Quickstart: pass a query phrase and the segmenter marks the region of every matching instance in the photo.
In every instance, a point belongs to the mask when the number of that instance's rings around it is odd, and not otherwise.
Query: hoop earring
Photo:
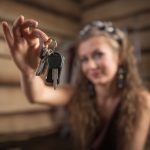
[[[119,66],[118,70],[117,79],[117,86],[120,90],[121,89],[124,87],[125,82],[125,78],[126,72],[124,67],[123,66]]]

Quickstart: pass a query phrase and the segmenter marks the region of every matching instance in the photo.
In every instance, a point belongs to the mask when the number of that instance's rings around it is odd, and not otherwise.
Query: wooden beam
[[[8,49],[7,43],[3,40],[0,40],[0,57],[3,58],[10,58],[10,53]]]
[[[109,20],[109,21],[119,17],[120,18],[128,16],[136,13],[141,11],[148,10],[150,7],[150,1],[144,0],[143,1],[137,0],[128,0],[124,1],[117,1],[111,2],[105,5],[100,5],[88,10],[84,12],[82,17],[83,19],[83,24],[84,24],[92,20],[98,20],[96,19],[105,20]]]
[[[42,111],[44,112],[34,112],[29,114],[24,113],[16,114],[17,115],[12,114],[5,116],[7,115],[0,115],[0,121],[1,119],[0,128],[0,134],[1,132],[0,138],[0,142],[9,141],[26,140],[32,137],[45,135],[54,133],[58,127],[57,121],[55,121],[52,115],[47,111]]]
[[[53,13],[62,17],[68,18],[68,19],[76,21],[77,19],[79,22],[80,16],[80,9],[79,4],[75,3],[74,1],[68,0],[41,0],[43,1],[39,0],[25,0],[19,1],[21,0],[14,0],[17,1],[19,3],[27,4],[28,5],[32,5],[32,7],[37,7],[39,9],[46,11],[50,13]]]
[[[126,18],[125,19],[123,18],[112,22],[116,25],[116,26],[124,29],[130,28],[133,29],[133,30],[142,28],[147,27],[149,26],[150,28],[150,18],[149,20],[150,16],[150,12],[148,13],[144,13],[137,16]]]
[[[102,0],[81,0],[81,2],[83,6],[87,6],[91,5],[96,2],[101,1]]]
[[[143,54],[142,52],[141,59],[141,60],[138,64],[140,72],[143,77],[150,76],[149,68],[150,64],[150,54]]]
[[[60,35],[67,38],[71,38],[75,37],[76,34],[78,30],[78,27],[79,23],[76,23],[64,18],[59,17],[53,14],[48,13],[34,8],[29,6],[24,5],[16,3],[17,2],[7,1],[1,1],[0,4],[0,17],[10,21],[12,21],[21,14],[25,16],[25,18],[32,18],[38,21],[39,23],[39,27],[49,31],[51,34],[52,32],[51,36],[53,36],[53,34],[58,35]],[[11,8],[6,14],[6,10],[8,10],[8,6],[11,6]]]
[[[27,98],[25,96],[21,90],[21,88],[19,87],[12,87],[4,86],[0,86],[0,115],[10,114],[11,116],[11,113],[19,113],[34,112],[48,110],[50,109],[50,107],[42,105],[36,104],[31,104]]]
[[[112,1],[116,1],[114,0],[106,0],[108,1],[104,0],[81,0],[81,4],[83,9],[86,10],[93,8],[98,5],[103,5],[107,3],[107,4]]]
[[[12,60],[11,59],[7,59],[1,58],[0,61],[0,69],[1,67],[0,72],[0,83],[10,83],[14,84],[15,83],[19,83],[19,72],[16,66]]]
[[[140,48],[144,50],[145,49],[150,49],[150,43],[148,39],[150,39],[150,29],[149,31],[141,32],[137,32],[129,34],[130,39],[134,42],[137,43],[138,41],[138,43],[140,47]]]
[[[142,51],[141,59],[138,63],[139,72],[145,86],[150,90],[150,74],[149,69],[150,63],[149,59],[150,61],[150,53],[144,53],[146,52],[143,53]],[[149,50],[150,52],[150,47]]]

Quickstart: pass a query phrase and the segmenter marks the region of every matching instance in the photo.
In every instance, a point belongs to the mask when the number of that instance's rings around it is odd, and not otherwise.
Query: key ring
[[[54,45],[53,49],[54,51],[57,46],[57,41],[56,40],[52,38],[52,42],[48,45],[50,46],[50,45],[53,41]],[[49,48],[49,47],[48,46],[48,48]]]
[[[50,50],[54,51],[57,46],[57,41],[54,38],[50,38],[50,36],[46,42],[44,42],[45,47],[48,48]],[[53,44],[55,44],[53,45]],[[53,47],[52,47],[53,46]]]
[[[53,40],[49,37],[47,41],[44,42],[44,47],[48,48],[48,46],[52,41]]]

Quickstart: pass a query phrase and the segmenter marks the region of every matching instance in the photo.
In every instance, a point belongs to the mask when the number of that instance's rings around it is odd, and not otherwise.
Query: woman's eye
[[[88,58],[84,57],[86,58],[81,58],[80,61],[82,63],[86,63],[88,60]]]
[[[92,56],[97,59],[98,57],[98,59],[102,57],[103,55],[103,53],[99,52],[96,53]]]

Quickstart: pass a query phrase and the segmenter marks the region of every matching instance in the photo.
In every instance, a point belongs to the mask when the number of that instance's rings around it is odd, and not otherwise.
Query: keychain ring
[[[57,46],[57,42],[54,38],[50,38],[50,36],[47,41],[44,42],[45,47],[49,49],[55,50],[55,49]],[[51,44],[52,46],[54,42],[54,46],[52,48]]]
[[[49,37],[47,41],[44,42],[44,45],[47,49],[48,47],[48,45],[52,42],[52,38]]]
[[[51,49],[53,49],[54,51],[57,46],[57,41],[53,38],[51,38],[52,41],[50,43],[48,47],[49,48],[52,48],[49,46],[52,46],[50,45],[54,43],[54,47]]]

